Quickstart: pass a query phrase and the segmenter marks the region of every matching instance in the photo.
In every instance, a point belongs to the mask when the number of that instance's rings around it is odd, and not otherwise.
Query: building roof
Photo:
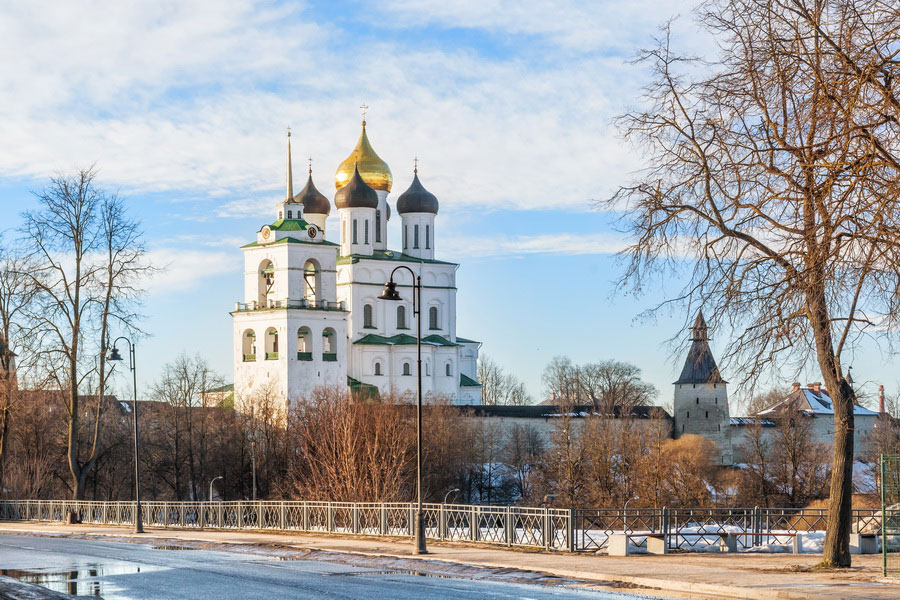
[[[416,337],[406,334],[399,334],[392,336],[383,336],[376,334],[369,334],[352,343],[359,345],[384,345],[388,346],[403,345],[416,345],[417,342]],[[422,338],[422,344],[426,345],[448,347],[454,347],[459,346],[440,335],[435,334]]]
[[[692,328],[691,347],[679,378],[674,384],[710,384],[727,383],[720,374],[708,343],[707,325],[700,310]]]
[[[439,203],[436,196],[424,188],[419,179],[416,171],[416,173],[410,187],[398,197],[397,204],[397,212],[402,215],[408,213],[426,213],[437,214],[439,209]]]
[[[378,196],[374,189],[367,184],[361,176],[358,169],[355,169],[348,183],[339,189],[336,193],[334,199],[337,209],[354,208],[377,208],[378,204]]]
[[[818,386],[808,386],[808,387],[795,389],[783,400],[766,409],[759,412],[757,416],[775,416],[786,409],[798,411],[814,416],[834,415],[833,403],[826,389]],[[854,404],[854,416],[876,416],[880,414],[858,404]]]
[[[458,336],[457,337],[456,339],[458,344],[480,344],[481,342],[476,341]]]
[[[310,170],[308,180],[305,186],[293,199],[294,202],[299,202],[303,204],[303,211],[307,214],[322,214],[326,215],[330,214],[331,205],[326,196],[319,192],[313,182]]]
[[[541,405],[514,406],[504,405],[480,405],[470,407],[475,415],[480,416],[511,417],[543,419],[563,417],[563,407],[556,405]],[[627,416],[631,418],[646,419],[657,417],[671,419],[670,415],[662,407],[642,405],[633,407]],[[595,411],[593,405],[577,405],[570,408],[568,415],[576,417],[605,416]],[[615,406],[612,418],[622,418],[622,406]]]
[[[319,242],[305,241],[288,236],[271,242],[262,243],[255,241],[241,246],[241,248],[268,246],[280,244],[306,244],[338,246],[340,244],[326,240],[320,240]]]
[[[483,387],[480,383],[464,374],[460,373],[460,387]]]
[[[349,156],[339,166],[335,175],[335,185],[339,190],[348,184],[352,179],[354,170],[358,170],[363,180],[373,189],[390,192],[392,185],[392,175],[389,167],[386,162],[381,159],[374,150],[369,141],[366,130],[366,122],[363,120],[361,134],[356,146]]]
[[[730,417],[730,426],[737,427],[744,427],[759,424],[764,427],[774,427],[775,423],[773,420],[765,418],[749,417]]]
[[[394,250],[381,250],[375,249],[372,255],[352,254],[338,258],[337,264],[357,263],[361,260],[374,260],[404,262],[434,264],[456,265],[456,263],[432,259],[419,258],[404,254],[403,252]]]

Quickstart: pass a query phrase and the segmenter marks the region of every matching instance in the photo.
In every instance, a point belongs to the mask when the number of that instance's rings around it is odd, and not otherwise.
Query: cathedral
[[[333,205],[337,212],[336,231],[326,221],[332,210],[332,202],[314,186],[311,167],[305,187],[294,195],[290,140],[288,132],[286,195],[275,208],[274,221],[259,228],[255,240],[241,247],[244,258],[244,301],[236,303],[233,313],[234,391],[236,402],[245,402],[264,394],[290,405],[308,396],[317,387],[349,386],[351,390],[371,394],[414,394],[416,390],[417,356],[416,319],[421,319],[423,396],[440,395],[465,406],[481,404],[481,386],[475,381],[480,343],[456,335],[456,263],[436,259],[438,199],[423,186],[415,167],[407,190],[397,197],[394,211],[401,221],[400,249],[390,249],[387,226],[392,214],[389,198],[394,180],[390,169],[370,145],[364,119],[357,146],[336,170]],[[401,268],[393,276],[401,301],[379,300],[383,287],[398,266],[406,266],[421,278],[420,312],[415,314],[412,276]]]

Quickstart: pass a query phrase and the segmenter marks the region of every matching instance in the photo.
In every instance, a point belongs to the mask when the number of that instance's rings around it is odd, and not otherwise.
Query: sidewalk
[[[697,597],[834,600],[843,599],[900,599],[900,584],[887,582],[881,578],[881,555],[854,556],[853,569],[827,572],[808,571],[821,560],[821,555],[763,554],[723,554],[687,553],[662,556],[639,555],[628,557],[611,557],[583,554],[532,552],[495,547],[434,542],[429,544],[429,555],[417,559],[496,568],[533,571],[561,577],[625,586],[617,591],[628,591],[627,586],[639,586],[646,589],[632,591],[665,596],[666,592]],[[105,526],[48,524],[24,522],[0,522],[0,534],[111,536],[127,541],[173,540],[225,544],[250,544],[295,549],[306,549],[397,558],[413,558],[411,541],[394,538],[329,537],[310,534],[206,530],[148,529],[145,534],[135,535],[127,528]]]

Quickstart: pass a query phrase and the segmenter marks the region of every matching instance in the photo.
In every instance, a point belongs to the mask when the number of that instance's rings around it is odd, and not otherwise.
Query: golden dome
[[[336,188],[340,189],[350,181],[354,174],[355,169],[358,169],[363,181],[375,190],[382,190],[390,192],[392,185],[392,175],[389,167],[376,153],[369,142],[366,132],[366,122],[363,120],[361,135],[355,149],[341,164],[338,168],[335,177]]]

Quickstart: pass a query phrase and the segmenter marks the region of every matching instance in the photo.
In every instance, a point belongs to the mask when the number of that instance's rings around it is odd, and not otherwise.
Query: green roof
[[[361,260],[376,260],[419,263],[456,265],[458,263],[429,259],[419,258],[407,255],[399,251],[389,250],[374,250],[373,255],[354,254],[338,257],[338,264],[346,264],[359,262]]]
[[[460,386],[465,387],[481,387],[481,384],[466,375],[461,373],[460,376]]]
[[[475,344],[482,343],[480,342],[476,341],[458,336],[457,337],[457,342],[461,344],[473,343]]]
[[[379,391],[377,386],[365,383],[348,376],[347,379],[347,384],[350,388],[351,392],[357,395],[373,399],[377,399],[379,396]]]
[[[283,231],[305,231],[309,225],[305,220],[299,219],[281,219],[271,224],[270,228],[274,230]]]
[[[399,345],[416,345],[416,339],[414,336],[406,334],[399,334],[388,337],[375,334],[369,334],[354,342],[354,344],[365,345],[386,345],[390,346]],[[426,345],[452,347],[459,346],[441,336],[435,334],[422,338],[422,343]]]
[[[286,237],[272,242],[260,243],[255,241],[242,246],[241,248],[257,247],[274,245],[286,243],[291,244],[310,244],[319,245],[338,246],[339,244],[325,240],[322,240],[318,242],[299,240],[292,237]]]
[[[213,393],[229,391],[233,391],[234,387],[234,384],[229,384],[206,390],[206,393]]]

